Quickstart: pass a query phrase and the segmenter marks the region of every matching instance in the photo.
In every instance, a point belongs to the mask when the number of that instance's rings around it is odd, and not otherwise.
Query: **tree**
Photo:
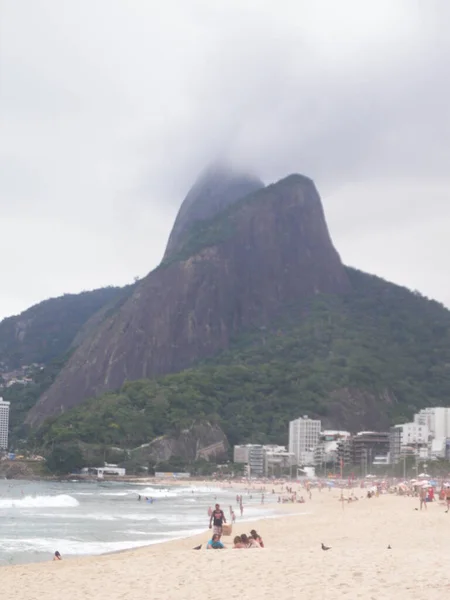
[[[84,461],[82,453],[79,447],[75,444],[71,444],[69,445],[55,445],[53,449],[50,453],[47,459],[47,467],[52,473],[59,474],[68,474],[81,469],[84,464]]]

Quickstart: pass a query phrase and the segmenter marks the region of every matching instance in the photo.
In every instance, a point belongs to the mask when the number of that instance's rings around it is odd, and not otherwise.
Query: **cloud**
[[[123,284],[151,270],[159,261],[179,205],[198,172],[216,155],[224,155],[257,171],[267,183],[295,171],[313,176],[322,194],[333,239],[346,262],[394,280],[450,304],[450,284],[445,283],[444,260],[450,249],[446,231],[449,226],[450,103],[448,26],[450,9],[446,0],[413,3],[409,0],[361,2],[357,0],[283,1],[230,0],[226,3],[172,0],[157,6],[145,1],[95,0],[66,3],[55,0],[3,0],[0,10],[0,203],[3,224],[0,245],[6,272],[0,302],[0,317],[15,313],[47,297],[110,284]]]

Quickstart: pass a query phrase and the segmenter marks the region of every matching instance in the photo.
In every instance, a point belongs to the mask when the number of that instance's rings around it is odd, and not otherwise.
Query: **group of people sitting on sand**
[[[249,536],[242,534],[234,538],[234,542],[233,549],[241,549],[264,548],[264,543],[260,535],[254,530],[252,530]],[[208,542],[206,548],[209,549],[225,549],[225,546],[221,540],[221,535],[215,532],[212,537]]]

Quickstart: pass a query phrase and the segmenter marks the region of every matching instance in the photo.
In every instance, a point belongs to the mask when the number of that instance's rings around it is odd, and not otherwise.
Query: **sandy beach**
[[[345,504],[339,501],[340,491],[314,490],[312,499],[305,504],[282,505],[283,516],[245,524],[235,524],[233,535],[256,527],[267,547],[262,550],[231,550],[232,537],[223,538],[230,549],[193,551],[192,547],[209,539],[209,531],[195,537],[115,554],[55,562],[1,568],[2,596],[10,600],[91,600],[168,600],[210,600],[248,598],[287,600],[301,598],[312,600],[344,598],[415,600],[441,598],[450,588],[448,572],[450,516],[439,502],[435,502],[425,511],[418,511],[418,499],[387,495]],[[321,541],[333,548],[329,552],[321,551]]]

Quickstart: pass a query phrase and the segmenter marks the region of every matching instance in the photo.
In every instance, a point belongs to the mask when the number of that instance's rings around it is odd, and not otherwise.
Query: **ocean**
[[[261,506],[261,494],[257,492],[243,493],[244,514],[241,519],[236,502],[236,490],[226,490],[210,485],[177,486],[149,485],[115,482],[36,482],[0,480],[0,565],[35,562],[51,559],[57,549],[63,557],[99,554],[127,549],[185,537],[204,531],[209,525],[208,508],[219,502],[229,521],[229,505],[233,506],[237,521],[235,528],[240,533],[239,523],[275,514],[277,497],[270,494],[265,494],[265,506]],[[146,501],[144,497],[153,498],[152,503]],[[243,533],[249,527],[242,527]]]

